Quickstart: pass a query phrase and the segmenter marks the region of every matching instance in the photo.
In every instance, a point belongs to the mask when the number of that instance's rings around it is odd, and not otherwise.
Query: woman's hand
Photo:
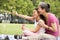
[[[40,19],[39,24],[39,25],[45,28],[49,28],[42,19],[41,21]]]
[[[18,11],[12,11],[12,14],[17,16],[20,15],[16,12]]]
[[[38,24],[41,26],[45,26],[45,24],[43,20],[40,20]]]
[[[27,29],[25,25],[26,24],[22,24],[22,30],[26,30]]]

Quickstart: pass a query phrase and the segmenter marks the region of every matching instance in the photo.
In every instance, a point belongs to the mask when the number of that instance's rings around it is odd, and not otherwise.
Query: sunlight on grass
[[[7,24],[1,23],[0,26],[0,34],[22,34],[21,25],[22,24]],[[26,24],[26,27],[30,28],[28,29],[33,29],[33,24]]]

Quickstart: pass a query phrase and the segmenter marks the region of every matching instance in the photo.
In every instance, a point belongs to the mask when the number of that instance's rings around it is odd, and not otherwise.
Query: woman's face
[[[44,13],[45,10],[43,9],[39,6],[38,5],[38,9],[39,15]]]
[[[37,18],[38,16],[38,14],[36,10],[33,10],[33,17]]]

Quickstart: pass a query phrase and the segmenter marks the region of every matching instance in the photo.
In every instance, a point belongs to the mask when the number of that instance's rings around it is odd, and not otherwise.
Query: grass
[[[0,34],[22,34],[21,25],[22,24],[9,24],[5,23],[7,24],[3,23],[0,23]],[[33,29],[34,25],[33,27],[33,24],[25,24],[27,28],[28,26],[29,29]]]

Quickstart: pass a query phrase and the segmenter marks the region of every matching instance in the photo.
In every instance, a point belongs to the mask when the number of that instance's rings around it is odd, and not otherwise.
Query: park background
[[[26,25],[29,29],[33,29],[33,25],[34,27],[33,23],[35,22],[29,20],[23,19],[19,17],[14,15],[15,14],[11,14],[12,9],[13,10],[16,11],[20,14],[31,16],[32,16],[32,12],[38,5],[40,1],[41,3],[41,1],[49,3],[51,6],[50,11],[56,15],[58,18],[60,23],[60,0],[0,0],[0,34],[22,34],[21,25],[22,24],[26,24]]]

